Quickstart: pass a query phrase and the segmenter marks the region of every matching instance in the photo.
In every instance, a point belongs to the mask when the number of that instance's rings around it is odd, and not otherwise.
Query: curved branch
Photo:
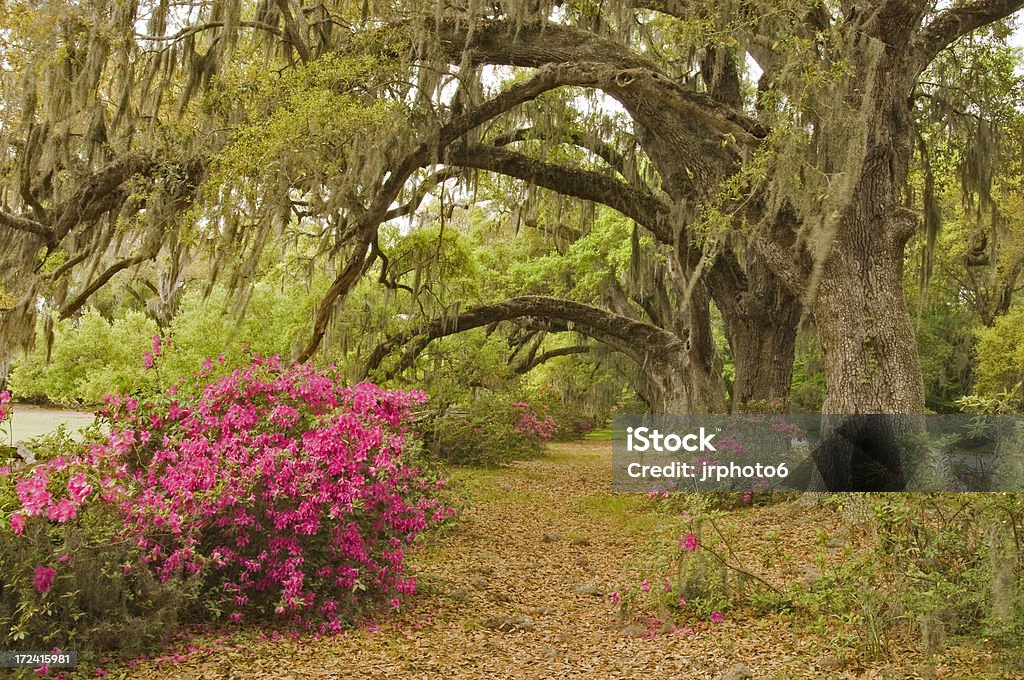
[[[470,61],[477,64],[498,64],[535,68],[557,66],[567,70],[565,85],[594,88],[621,95],[641,95],[650,103],[669,108],[701,122],[722,134],[730,134],[742,143],[756,145],[768,135],[769,130],[743,113],[704,94],[687,89],[660,71],[657,66],[622,44],[596,36],[592,32],[545,22],[529,26],[524,26],[502,21],[484,21],[474,25],[472,32],[460,22],[446,21],[436,25],[443,50],[454,63],[460,63],[467,50]]]
[[[60,310],[59,318],[63,320],[72,316],[84,306],[90,297],[103,287],[117,274],[124,270],[155,258],[160,250],[158,246],[138,255],[118,261],[108,268],[71,301]]]
[[[923,71],[940,52],[955,41],[981,27],[1008,17],[1024,7],[1024,0],[976,0],[976,1],[952,7],[941,12],[921,31],[911,45],[918,72]]]
[[[224,27],[227,23],[223,21],[213,21],[186,27],[173,34],[164,36],[154,35],[135,34],[136,39],[147,42],[172,42],[200,32]],[[282,37],[282,33],[278,27],[263,22],[242,20],[237,23],[239,27],[261,30],[272,34],[278,37]]]
[[[626,180],[632,180],[627,174],[625,156],[617,149],[611,145],[590,137],[572,131],[558,139],[534,127],[517,129],[497,137],[490,142],[495,146],[505,146],[512,143],[536,140],[550,141],[556,143],[567,143],[585,150],[600,158]]]
[[[540,69],[527,80],[514,84],[498,95],[475,108],[459,115],[443,126],[404,157],[392,170],[377,192],[369,208],[365,209],[357,205],[352,206],[358,224],[354,253],[328,290],[318,307],[310,340],[296,358],[299,363],[308,361],[317,350],[324,336],[335,305],[351,290],[374,257],[372,253],[367,255],[380,225],[387,217],[392,206],[414,172],[430,163],[432,159],[456,140],[491,119],[562,84],[565,69],[557,66]]]
[[[512,369],[514,374],[524,374],[554,358],[565,356],[588,353],[591,349],[589,345],[573,345],[549,350],[532,357],[527,361],[522,362]]]
[[[647,228],[661,241],[673,244],[673,235],[669,220],[672,208],[669,202],[622,181],[598,172],[540,161],[523,154],[488,145],[454,146],[445,159],[450,163],[490,171],[517,178],[560,193],[607,205]]]
[[[419,328],[392,336],[377,347],[367,361],[364,376],[377,369],[385,358],[398,348],[407,346],[397,366],[387,373],[389,377],[408,368],[431,341],[461,332],[510,320],[528,318],[551,322],[562,330],[578,332],[601,342],[625,354],[638,363],[645,364],[660,358],[667,360],[685,350],[685,343],[675,335],[658,327],[613,313],[601,308],[570,300],[544,296],[519,296],[496,303],[474,307],[453,318],[438,318]]]

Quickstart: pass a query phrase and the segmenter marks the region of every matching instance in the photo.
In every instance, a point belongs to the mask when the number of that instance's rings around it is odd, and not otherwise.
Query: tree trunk
[[[823,413],[923,413],[924,391],[915,338],[904,294],[904,254],[906,242],[916,231],[917,216],[902,205],[901,192],[908,170],[913,140],[911,112],[900,83],[891,81],[893,65],[882,59],[879,78],[882,82],[873,106],[865,107],[871,113],[871,127],[863,162],[850,202],[842,213],[813,299],[813,314],[823,354],[827,385]]]
[[[731,317],[726,325],[735,368],[735,378],[732,395],[732,411],[757,410],[774,410],[787,405],[790,392],[796,341],[796,330],[800,320],[802,308],[798,300],[785,297],[770,316]]]
[[[872,244],[862,238],[854,238],[846,243],[837,243],[826,265],[813,307],[814,319],[822,349],[827,383],[823,413],[921,413],[924,409],[924,391],[914,334],[905,302],[903,286],[903,247],[884,243],[892,239],[883,238]],[[861,236],[868,236],[872,231],[862,224],[857,226]]]

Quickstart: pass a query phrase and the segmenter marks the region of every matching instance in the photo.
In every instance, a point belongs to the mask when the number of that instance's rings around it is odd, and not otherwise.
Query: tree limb
[[[738,142],[757,146],[770,130],[741,112],[706,95],[686,88],[663,73],[655,65],[624,45],[596,36],[591,32],[547,22],[525,26],[502,21],[480,21],[468,35],[465,24],[447,21],[437,24],[442,47],[454,63],[460,63],[468,48],[470,62],[537,68],[556,65],[565,69],[566,81],[560,84],[600,89],[611,93],[641,95],[650,102],[669,108],[700,121],[722,134],[732,134]]]
[[[549,350],[532,357],[527,361],[522,362],[512,369],[515,374],[519,375],[524,374],[552,359],[564,356],[587,353],[591,350],[590,345],[573,345]]]
[[[123,259],[113,264],[95,279],[72,300],[60,310],[59,318],[63,320],[71,317],[85,305],[89,298],[104,286],[117,274],[124,270],[155,258],[159,251],[159,244],[157,247],[149,249],[145,252],[130,258]]]
[[[387,372],[390,377],[408,368],[432,340],[504,321],[525,318],[552,321],[561,325],[561,329],[574,331],[593,338],[625,354],[638,363],[644,363],[653,357],[684,351],[684,343],[675,335],[656,326],[624,317],[601,308],[570,300],[544,296],[519,296],[496,303],[474,307],[453,318],[441,317],[413,330],[397,334],[378,345],[367,361],[364,376],[379,368],[382,361],[399,347],[407,347],[396,367]]]
[[[564,136],[555,138],[534,127],[520,128],[494,138],[491,142],[494,146],[504,146],[512,143],[535,140],[541,140],[559,143],[564,139],[565,143],[571,144],[587,151],[600,158],[625,179],[632,181],[634,178],[627,176],[625,158],[623,154],[611,145],[585,135],[575,132],[571,132]]]
[[[598,172],[540,161],[523,154],[487,145],[453,146],[445,159],[450,163],[490,171],[524,180],[551,190],[609,206],[650,230],[662,241],[672,243],[672,232],[668,219],[673,208],[667,201],[622,181]]]
[[[0,225],[16,231],[34,234],[42,238],[45,243],[50,244],[54,238],[54,234],[53,230],[41,223],[26,217],[15,215],[0,211]]]
[[[914,55],[918,72],[923,71],[940,52],[955,41],[979,28],[1007,17],[1024,7],[1024,0],[977,0],[969,3],[951,7],[939,13],[925,28],[921,30],[911,46],[911,50]]]

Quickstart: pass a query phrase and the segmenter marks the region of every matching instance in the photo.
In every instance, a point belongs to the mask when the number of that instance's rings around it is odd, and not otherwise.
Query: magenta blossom
[[[724,615],[718,611],[711,613],[709,618],[711,622],[716,624],[724,622]]]
[[[687,532],[680,540],[679,544],[681,549],[687,552],[694,552],[699,546],[699,542],[696,536],[691,532]]]
[[[56,568],[39,565],[35,568],[33,578],[33,584],[36,590],[41,593],[49,593],[56,576]]]

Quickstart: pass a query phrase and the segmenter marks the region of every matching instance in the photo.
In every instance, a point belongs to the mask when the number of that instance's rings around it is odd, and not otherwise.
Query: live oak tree
[[[634,221],[659,244],[653,256],[638,254],[638,278],[657,277],[674,311],[667,320],[664,302],[608,296],[604,306],[547,298],[518,298],[429,321],[385,344],[408,352],[454,327],[518,318],[582,331],[632,357],[648,372],[654,410],[721,410],[726,394],[711,331],[712,304],[722,316],[736,368],[734,407],[788,395],[796,327],[804,313],[814,320],[827,376],[824,411],[915,413],[925,408],[921,371],[904,293],[904,248],[919,224],[905,194],[917,138],[914,95],[929,64],[958,39],[1017,11],[1024,1],[978,0],[939,9],[923,1],[693,3],[686,0],[641,0],[631,3],[506,2],[368,3],[228,0],[211,2],[13,3],[4,42],[2,231],[8,265],[1,283],[21,294],[21,304],[4,321],[5,340],[24,340],[39,296],[45,294],[68,316],[118,273],[155,258],[171,269],[183,251],[204,249],[215,274],[244,289],[268,243],[310,241],[337,266],[299,361],[312,357],[329,328],[333,311],[364,273],[386,261],[377,237],[381,223],[416,212],[425,195],[455,180],[469,193],[479,171],[507,175],[571,200],[603,204]],[[620,124],[580,106],[595,91],[615,101],[626,115]],[[592,96],[589,109],[609,108]]]

